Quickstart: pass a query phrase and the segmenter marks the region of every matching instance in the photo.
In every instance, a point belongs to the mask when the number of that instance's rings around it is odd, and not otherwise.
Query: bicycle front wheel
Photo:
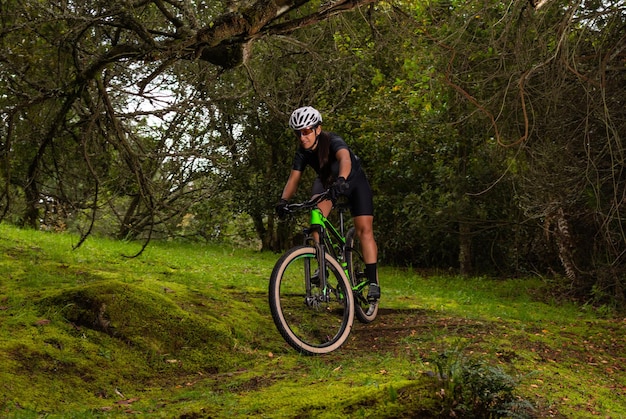
[[[365,268],[365,264],[361,255],[361,247],[354,226],[348,230],[346,237],[346,244],[345,259],[347,264],[352,288],[354,293],[355,307],[355,314],[358,320],[362,323],[370,323],[376,318],[378,311],[378,302],[372,302],[368,301],[367,297],[369,290],[369,282],[364,273]]]
[[[298,246],[285,253],[277,262],[273,270],[269,287],[269,302],[274,323],[283,337],[293,348],[306,355],[324,354],[338,349],[347,339],[353,325],[354,313],[354,302],[349,283],[339,263],[327,253],[325,258],[326,274],[326,288],[321,287],[319,276],[320,269],[315,246]]]

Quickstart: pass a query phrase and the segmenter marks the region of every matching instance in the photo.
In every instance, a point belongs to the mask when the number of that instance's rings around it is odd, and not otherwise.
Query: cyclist
[[[290,116],[289,125],[299,140],[299,146],[294,157],[291,171],[276,209],[279,216],[283,216],[288,200],[295,195],[302,173],[307,166],[311,166],[317,173],[312,189],[312,196],[329,189],[331,200],[322,201],[318,205],[324,216],[328,216],[334,204],[342,194],[348,198],[356,232],[360,240],[365,264],[365,273],[370,283],[368,297],[371,302],[380,299],[380,290],[377,271],[377,246],[373,232],[373,196],[371,188],[358,158],[339,135],[322,130],[322,117],[319,111],[312,107],[307,106],[296,109]]]

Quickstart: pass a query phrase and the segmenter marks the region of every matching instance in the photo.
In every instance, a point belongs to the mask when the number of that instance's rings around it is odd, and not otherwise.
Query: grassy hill
[[[141,256],[134,258],[141,245],[92,238],[75,251],[76,236],[22,230],[0,223],[0,417],[114,417],[132,414],[162,418],[247,417],[450,417],[453,413],[467,417],[486,417],[499,411],[513,417],[624,417],[626,385],[626,321],[585,307],[547,301],[545,283],[537,279],[496,280],[487,278],[466,279],[450,276],[422,276],[408,269],[382,268],[380,274],[384,294],[378,319],[370,325],[356,324],[348,342],[339,351],[323,357],[302,357],[286,345],[273,325],[266,300],[268,279],[278,255],[224,247],[172,242],[151,244]]]

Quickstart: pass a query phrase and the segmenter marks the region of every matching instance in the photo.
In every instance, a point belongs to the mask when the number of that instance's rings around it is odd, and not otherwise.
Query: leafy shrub
[[[529,402],[519,397],[514,393],[519,381],[506,373],[501,368],[489,365],[486,361],[467,357],[458,349],[444,351],[435,357],[433,363],[436,367],[436,371],[429,374],[436,379],[437,393],[441,400],[441,412],[447,416],[470,418],[525,418],[530,417],[533,407]]]

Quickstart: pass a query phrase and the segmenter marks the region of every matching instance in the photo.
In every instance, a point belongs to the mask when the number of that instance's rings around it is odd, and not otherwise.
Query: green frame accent
[[[346,241],[345,237],[341,235],[335,226],[325,217],[322,212],[319,208],[314,208],[316,209],[311,210],[311,220],[310,225],[315,226],[321,226],[331,231],[335,239],[339,239],[340,243],[344,245]],[[331,240],[332,243],[332,237]]]
[[[320,226],[324,226],[327,222],[328,220],[323,216],[322,211],[318,208],[314,208],[316,209],[311,210],[311,220],[310,224],[313,225]]]

